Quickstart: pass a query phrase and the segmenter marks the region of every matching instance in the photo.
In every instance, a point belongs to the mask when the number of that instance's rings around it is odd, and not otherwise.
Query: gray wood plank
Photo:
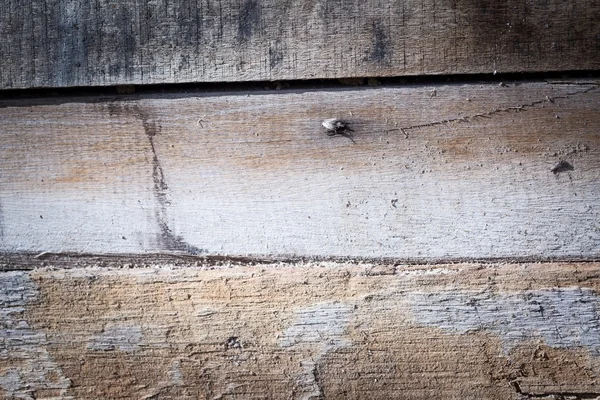
[[[441,0],[373,1],[351,0],[312,0],[296,1],[264,0],[177,0],[173,1],[41,0],[20,1],[0,0],[0,89],[39,87],[56,87],[195,82],[250,81],[327,78],[406,76],[411,75],[490,73],[600,69],[600,3],[593,0],[511,0],[505,1]]]
[[[536,83],[508,84],[476,84],[313,91],[284,91],[247,94],[194,94],[134,97],[128,100],[99,102],[94,98],[61,98],[58,104],[31,104],[17,99],[0,107],[0,186],[1,252],[68,252],[101,253],[179,252],[189,254],[261,255],[387,257],[422,260],[510,257],[598,257],[600,253],[600,92],[596,83]],[[345,119],[354,131],[354,138],[327,135],[320,122],[335,116]]]

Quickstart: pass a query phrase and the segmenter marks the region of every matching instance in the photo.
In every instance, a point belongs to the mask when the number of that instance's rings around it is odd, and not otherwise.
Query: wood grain
[[[501,85],[475,84],[428,87],[384,87],[369,89],[213,95],[194,93],[104,101],[62,97],[59,104],[32,104],[18,100],[4,103],[1,109],[0,164],[1,251],[109,253],[174,252],[202,255],[281,255],[335,257],[387,257],[422,260],[511,257],[561,257],[594,258],[600,256],[600,94],[595,83],[556,84],[542,82]],[[320,121],[333,116],[343,117],[355,131],[353,139],[325,134]],[[569,166],[552,173],[562,159]]]
[[[32,0],[25,2],[0,0],[0,89],[39,87],[55,87],[197,82],[249,81],[361,77],[539,71],[590,70],[600,69],[600,4],[594,0],[505,0],[409,0],[405,1],[319,0],[290,1],[270,0],[178,0],[174,1],[100,0]]]
[[[4,398],[149,399],[247,398],[252,399],[364,399],[508,399],[539,398],[592,399],[600,397],[600,309],[598,263],[460,264],[431,266],[337,263],[266,264],[209,270],[202,268],[173,269],[167,265],[145,269],[98,269],[16,271],[0,273],[0,298],[2,353],[0,360],[0,393]]]

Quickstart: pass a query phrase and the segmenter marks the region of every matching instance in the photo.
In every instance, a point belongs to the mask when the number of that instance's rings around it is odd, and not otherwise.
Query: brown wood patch
[[[6,397],[121,398],[207,398],[232,397],[255,398],[414,398],[517,399],[528,397],[594,398],[600,394],[598,351],[600,346],[598,263],[503,264],[457,264],[433,266],[416,266],[339,263],[301,263],[213,269],[189,268],[104,269],[48,270],[3,273],[0,294],[4,323],[0,332],[6,345],[1,362],[0,385]]]

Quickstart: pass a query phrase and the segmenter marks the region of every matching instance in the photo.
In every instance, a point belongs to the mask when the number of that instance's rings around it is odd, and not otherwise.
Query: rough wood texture
[[[408,0],[404,1],[322,0],[289,1],[273,0],[177,0],[173,1],[103,0],[32,0],[26,1],[0,0],[0,88],[87,86],[101,85],[296,79],[439,74],[600,69],[600,2],[593,0]]]
[[[491,265],[462,264],[409,267],[400,265],[305,263],[294,265],[277,265],[208,270],[196,268],[111,269],[41,270],[30,272],[7,272],[0,274],[1,349],[0,356],[0,393],[4,398],[119,399],[218,399],[222,398],[291,399],[393,399],[591,399],[600,398],[600,284],[598,263]]]
[[[80,98],[61,98],[63,104],[29,105],[21,101],[8,102],[1,108],[0,165],[0,251],[126,253],[174,251],[196,254],[391,257],[410,259],[444,259],[510,257],[598,257],[600,253],[600,91],[595,84],[525,83],[506,87],[480,84],[307,92],[275,92],[249,95],[145,97],[121,101],[88,102]],[[333,115],[345,118],[354,130],[354,139],[326,135],[320,121]],[[569,162],[552,173],[561,160]]]

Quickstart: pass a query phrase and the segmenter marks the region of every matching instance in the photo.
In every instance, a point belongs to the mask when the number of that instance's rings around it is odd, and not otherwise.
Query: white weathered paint
[[[184,385],[183,374],[181,370],[181,360],[174,360],[171,364],[167,374],[168,383],[172,385],[180,386]]]
[[[549,346],[561,348],[583,347],[595,356],[600,356],[600,298],[594,290],[575,288],[562,288],[553,290],[535,290],[516,293],[498,293],[488,290],[481,292],[447,291],[436,293],[410,293],[408,297],[415,322],[451,332],[466,333],[472,331],[487,331],[501,337],[506,353],[519,344],[539,338]]]
[[[317,304],[308,308],[295,311],[296,319],[281,335],[278,340],[278,344],[289,351],[305,352],[310,348],[311,358],[301,361],[301,372],[297,377],[297,382],[303,399],[309,400],[323,396],[322,390],[317,378],[318,363],[327,352],[349,345],[350,343],[345,336],[347,326],[351,316],[352,306],[346,303],[338,302]]]
[[[293,322],[282,334],[278,341],[279,345],[285,348],[299,346],[306,344],[313,346],[317,343],[323,352],[341,347],[348,344],[343,337],[349,319],[352,306],[342,302],[334,302],[318,304],[295,312],[296,319]]]
[[[33,329],[21,316],[26,306],[37,299],[38,292],[34,282],[30,278],[29,273],[19,272],[5,272],[0,275],[0,359],[7,359],[13,361],[13,365],[7,369],[0,371],[0,386],[10,398],[29,400],[35,400],[33,393],[40,390],[55,389],[60,392],[60,399],[69,399],[73,398],[66,395],[66,391],[72,383],[62,373],[60,368],[51,357],[46,348],[47,342],[46,334],[42,331]]]
[[[132,352],[138,350],[143,341],[142,328],[138,325],[112,324],[103,328],[103,331],[97,335],[93,337],[88,341],[87,348],[91,350],[104,351],[109,351],[118,350],[126,352]]]

